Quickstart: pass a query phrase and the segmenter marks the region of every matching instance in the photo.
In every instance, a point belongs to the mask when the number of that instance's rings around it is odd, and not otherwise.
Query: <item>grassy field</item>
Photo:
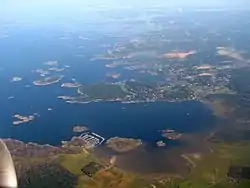
[[[82,174],[81,169],[83,167],[89,163],[90,162],[95,161],[96,163],[97,159],[95,157],[90,154],[86,153],[82,152],[84,153],[76,154],[70,154],[62,155],[58,158],[60,158],[60,162],[62,166],[68,170],[73,174],[77,175],[81,175]]]
[[[77,188],[113,188],[111,187],[120,188],[153,188],[151,187],[160,188],[241,188],[250,187],[250,181],[243,180],[232,184],[227,176],[228,169],[230,165],[250,165],[250,142],[242,142],[233,144],[231,143],[218,142],[210,144],[211,152],[204,154],[185,155],[186,160],[190,163],[191,169],[190,173],[188,176],[181,178],[173,178],[168,182],[163,177],[156,180],[143,177],[132,173],[126,172],[120,169],[113,167],[111,167],[105,170],[100,170],[96,175],[91,178],[83,175],[81,171],[82,167],[92,161],[103,163],[91,154],[87,153],[68,155],[69,154],[60,156],[61,165],[72,173],[78,176],[78,183]]]
[[[240,165],[244,166],[246,165],[250,165],[250,143],[227,144],[225,143],[216,143],[212,145],[212,152],[203,156],[196,160],[193,159],[192,162],[195,162],[195,167],[192,168],[189,175],[183,179],[178,179],[172,180],[172,183],[165,187],[178,188],[237,188],[241,188],[250,187],[250,181],[245,180],[235,183],[231,183],[227,175],[228,169],[230,165]]]
[[[75,175],[78,176],[78,183],[77,188],[107,188],[111,187],[120,188],[136,188],[141,187],[150,188],[150,184],[146,182],[137,176],[131,173],[125,172],[121,170],[114,167],[106,168],[108,169],[101,170],[96,174],[92,178],[88,177],[81,172],[81,168],[90,162],[96,162],[103,163],[103,162],[98,160],[96,157],[89,153],[84,152],[80,154],[76,154],[68,155],[70,154],[60,156],[60,161],[61,165]]]
[[[232,182],[227,176],[229,165],[250,166],[250,141],[227,142],[220,140],[216,140],[212,141],[209,141],[210,152],[202,153],[185,154],[183,156],[190,165],[190,174],[184,177],[153,177],[151,178],[128,172],[110,165],[107,162],[100,159],[90,152],[86,151],[76,154],[63,154],[52,156],[49,158],[36,158],[14,157],[16,167],[21,166],[30,167],[45,163],[58,165],[72,174],[76,180],[76,188],[245,188],[250,187],[250,181],[246,180],[241,180],[237,182]],[[81,169],[91,162],[96,162],[105,167],[91,177],[84,175]],[[46,166],[44,166],[43,170],[38,170],[46,174]],[[40,177],[39,172],[36,177]]]

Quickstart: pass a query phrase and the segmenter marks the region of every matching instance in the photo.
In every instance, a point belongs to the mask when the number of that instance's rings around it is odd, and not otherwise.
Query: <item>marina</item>
[[[86,144],[85,147],[88,148],[94,148],[102,144],[105,140],[106,139],[101,136],[95,133],[89,132],[81,134],[79,138],[83,140]]]

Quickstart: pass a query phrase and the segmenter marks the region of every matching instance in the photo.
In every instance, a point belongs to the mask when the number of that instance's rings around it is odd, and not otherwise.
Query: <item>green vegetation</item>
[[[228,178],[228,171],[231,166],[250,166],[250,141],[243,131],[238,130],[237,136],[230,140],[230,131],[226,134],[224,130],[220,132],[212,135],[207,142],[207,147],[209,147],[209,152],[201,153],[187,154],[184,156],[190,167],[190,171],[189,175],[182,177],[175,177],[161,176],[154,179],[128,172],[114,167],[107,162],[101,160],[89,151],[85,150],[77,154],[62,154],[52,157],[30,158],[14,157],[16,167],[22,166],[22,171],[18,170],[20,187],[24,188],[35,187],[50,187],[99,188],[106,188],[110,187],[125,188],[148,188],[156,186],[158,188],[244,188],[250,186],[250,180],[240,180],[233,181]],[[85,176],[81,169],[92,162],[96,162],[103,166],[103,167],[91,177]],[[231,126],[231,131],[236,132]]]
[[[21,188],[35,188],[33,187],[46,188],[50,187],[57,188],[73,188],[75,187],[77,182],[77,178],[75,176],[59,165],[47,163],[43,163],[38,165],[34,165],[30,168],[23,172],[21,177],[18,178],[19,186]]]
[[[111,166],[107,166],[105,162],[99,161],[95,156],[90,153],[86,152],[83,153],[70,155],[72,154],[61,155],[60,157],[59,157],[61,165],[66,169],[73,174],[78,177],[77,186],[75,187],[80,188],[106,188],[110,187],[125,188],[137,188],[141,187],[150,188],[149,183],[141,178],[136,176],[136,175],[131,173],[125,172],[121,170]],[[91,162],[96,162],[103,165],[108,167],[102,169],[93,176],[94,177],[89,177],[85,175],[84,174],[81,170],[84,166],[88,165]]]
[[[184,86],[176,86],[174,87],[168,88],[164,93],[165,100],[166,99],[174,100],[178,99],[181,100],[193,98],[191,97],[194,96],[194,92],[189,88]]]
[[[245,188],[250,186],[250,180],[241,180],[234,182],[227,177],[228,170],[231,165],[240,165],[244,166],[246,165],[250,165],[250,160],[249,156],[250,152],[250,142],[243,144],[237,144],[215,143],[211,144],[211,152],[202,156],[198,159],[191,161],[195,162],[195,167],[192,167],[189,175],[183,179],[174,178],[170,184],[169,182],[167,187],[174,188]]]
[[[112,149],[117,152],[125,152],[136,149],[138,147],[142,144],[142,141],[140,139],[126,138],[115,137],[108,139],[106,143],[107,147],[108,147]]]
[[[168,178],[164,177],[156,179],[143,179],[146,177],[140,177],[135,174],[123,171],[113,167],[106,168],[101,170],[94,175],[92,179],[82,174],[81,169],[84,165],[92,161],[98,161],[90,154],[85,153],[74,155],[65,155],[61,156],[61,164],[72,173],[78,176],[78,184],[77,188],[104,188],[108,187],[129,188],[139,188],[143,187],[148,188],[154,186],[161,188],[233,188],[242,188],[249,187],[250,181],[246,180],[241,180],[234,182],[230,180],[227,175],[229,167],[232,165],[241,165],[243,166],[250,165],[250,141],[230,143],[216,140],[209,141],[210,152],[204,153],[205,154],[185,155],[190,159],[186,162],[190,164],[191,171],[189,175],[185,177]]]
[[[94,156],[87,152],[83,152],[79,154],[71,154],[61,155],[59,158],[61,165],[72,173],[76,175],[81,175],[82,173],[81,168],[88,164],[88,163],[92,162],[96,162],[98,161]]]
[[[84,94],[86,94],[89,98],[93,100],[94,99],[98,99],[109,100],[119,98],[125,98],[128,93],[125,92],[120,85],[113,84],[109,84],[101,83],[100,84],[90,85],[79,88],[79,93]]]
[[[134,93],[138,93],[148,91],[153,90],[157,87],[154,84],[150,83],[144,83],[132,81],[128,81],[125,84],[125,88],[126,86],[127,90],[131,92],[132,91]]]
[[[92,178],[88,178],[85,176],[80,176],[78,180],[78,184],[77,188],[107,188],[111,187],[122,188],[142,188],[140,187],[150,188],[149,184],[148,184],[144,181],[142,179],[138,178],[133,174],[127,173],[115,168],[111,168],[111,169],[101,171],[98,173]]]

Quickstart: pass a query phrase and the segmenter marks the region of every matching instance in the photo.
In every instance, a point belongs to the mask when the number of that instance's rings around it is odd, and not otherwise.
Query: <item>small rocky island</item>
[[[120,77],[122,75],[119,73],[109,73],[105,76],[115,79],[116,79]]]
[[[81,125],[75,125],[73,128],[73,132],[79,133],[87,131],[89,129],[85,126]]]
[[[81,84],[77,83],[73,83],[67,82],[69,83],[63,83],[61,86],[61,87],[66,88],[77,88],[81,86]]]
[[[160,131],[162,132],[162,136],[170,140],[177,140],[181,138],[182,134],[175,131],[176,130],[169,129],[164,130]]]
[[[64,77],[61,75],[59,76],[52,76],[44,78],[43,79],[34,81],[33,84],[37,86],[45,86],[53,84],[58,82]]]
[[[14,114],[16,115],[12,116],[18,120],[13,121],[13,125],[17,125],[30,122],[34,120],[37,115],[37,114],[30,115],[26,116],[23,116],[19,114]]]
[[[11,81],[12,82],[18,82],[22,80],[23,78],[16,76],[12,78]]]
[[[120,153],[127,152],[133,150],[137,148],[141,145],[142,145],[142,141],[139,139],[127,138],[113,137],[115,138],[110,138],[106,143],[107,147],[108,147],[115,151]]]
[[[156,144],[158,147],[162,147],[166,146],[166,143],[163,141],[160,141],[156,142]]]

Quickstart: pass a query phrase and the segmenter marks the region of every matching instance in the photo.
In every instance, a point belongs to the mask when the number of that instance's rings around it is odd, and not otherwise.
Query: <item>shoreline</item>
[[[115,102],[123,104],[129,104],[152,103],[160,102],[173,103],[177,103],[186,102],[195,101],[199,102],[203,104],[206,104],[204,100],[202,99],[195,99],[177,100],[147,100],[149,101],[144,100],[126,101],[125,101],[121,99],[115,99],[107,100],[101,99],[87,100],[85,101],[69,100],[64,99],[61,97],[58,98],[61,99],[65,101],[66,103],[75,104],[83,104],[96,103],[100,102],[115,103]],[[65,96],[65,98],[69,99],[71,97],[69,96]]]
[[[41,82],[40,84],[41,80],[32,81],[34,82],[32,83],[36,86],[46,86],[56,83],[60,82],[64,76],[60,75],[62,76],[60,76],[55,80],[50,82],[46,82],[46,78],[42,80],[42,84]],[[47,79],[50,78],[52,77],[47,77]]]

